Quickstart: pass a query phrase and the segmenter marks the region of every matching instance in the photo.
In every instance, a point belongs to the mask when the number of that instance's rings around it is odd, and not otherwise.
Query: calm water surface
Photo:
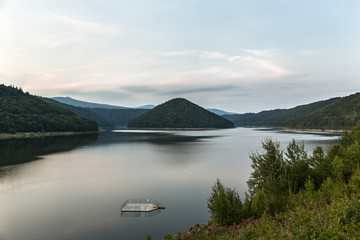
[[[284,132],[265,129],[237,128],[229,130],[203,131],[125,131],[105,132],[95,135],[14,140],[0,140],[0,239],[4,240],[93,239],[143,239],[148,232],[155,238],[161,238],[167,233],[175,234],[186,229],[191,225],[206,222],[209,217],[206,202],[216,178],[220,178],[224,185],[235,188],[242,194],[247,188],[246,182],[251,172],[249,154],[254,151],[262,152],[261,143],[267,136],[280,141],[284,149],[291,139],[303,141],[310,152],[317,144],[326,148],[337,140],[339,136],[296,132]],[[130,198],[155,199],[167,208],[150,216],[142,215],[138,217],[121,215],[121,204]]]

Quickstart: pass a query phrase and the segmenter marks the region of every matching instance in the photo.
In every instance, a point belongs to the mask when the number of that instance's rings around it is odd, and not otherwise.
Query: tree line
[[[223,116],[234,122],[236,126],[284,127],[306,129],[332,129],[336,130],[351,129],[360,119],[360,93],[355,94],[340,98],[333,98],[328,100],[316,102],[310,104],[298,106],[291,109],[280,109],[258,112],[260,113],[250,113],[234,115],[229,115]]]
[[[10,86],[0,85],[0,133],[34,132],[51,132],[74,131],[97,131],[98,127],[96,123],[90,120],[79,117],[69,110],[54,106],[45,102],[41,98],[23,92],[21,88]]]

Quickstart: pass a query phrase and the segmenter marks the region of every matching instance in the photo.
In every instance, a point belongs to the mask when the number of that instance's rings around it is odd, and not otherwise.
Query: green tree
[[[208,207],[211,215],[211,219],[216,223],[223,226],[226,225],[230,225],[235,222],[240,223],[243,217],[242,212],[242,202],[237,191],[234,189],[229,188],[222,185],[218,178],[216,182],[212,188],[212,192],[208,200]]]
[[[334,173],[338,180],[342,180],[348,182],[353,172],[357,169],[360,164],[360,123],[350,132],[346,132],[340,141],[340,146],[335,150],[337,150],[332,162],[332,166],[334,169]]]
[[[170,233],[167,233],[166,235],[165,233],[164,240],[173,240],[174,239],[172,235]]]
[[[332,177],[333,168],[331,163],[332,161],[331,157],[330,157],[323,151],[322,147],[318,146],[313,150],[313,153],[309,160],[309,164],[312,170],[311,178],[314,180],[315,188],[319,188],[324,181],[329,177]]]
[[[309,160],[307,154],[305,150],[304,143],[298,143],[293,139],[289,144],[286,149],[285,156],[287,181],[288,189],[294,193],[297,193],[304,185],[306,181],[311,174],[311,170],[309,164]]]
[[[252,211],[258,215],[260,215],[264,212],[271,214],[281,211],[285,208],[287,200],[289,185],[286,172],[288,167],[288,162],[296,162],[301,154],[294,150],[298,147],[291,146],[288,153],[294,160],[289,159],[285,160],[283,156],[283,152],[280,148],[280,143],[269,138],[267,138],[263,143],[263,147],[266,153],[260,154],[257,152],[250,155],[252,162],[251,167],[255,170],[251,173],[248,185],[250,195],[253,199],[252,204]]]
[[[268,138],[262,143],[263,147],[266,152],[264,154],[260,154],[257,152],[250,155],[252,162],[251,167],[255,170],[251,173],[250,178],[247,183],[248,183],[249,191],[251,195],[258,191],[262,191],[265,183],[269,180],[273,180],[278,181],[285,173],[285,162],[283,156],[283,151],[280,150],[280,143],[271,139],[272,138]]]

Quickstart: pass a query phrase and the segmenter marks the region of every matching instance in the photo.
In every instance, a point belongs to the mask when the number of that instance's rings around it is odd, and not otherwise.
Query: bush
[[[173,240],[174,239],[172,235],[170,233],[167,233],[166,235],[165,233],[164,240]]]
[[[243,219],[242,212],[242,202],[237,191],[234,189],[224,187],[218,178],[216,182],[212,188],[212,192],[208,200],[208,207],[211,215],[211,219],[216,223],[222,226],[226,225],[230,225],[234,223],[238,223]]]
[[[145,238],[145,240],[152,240],[151,235],[149,234],[147,234]]]

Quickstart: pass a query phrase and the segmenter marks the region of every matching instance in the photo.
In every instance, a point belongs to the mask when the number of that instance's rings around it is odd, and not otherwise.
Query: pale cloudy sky
[[[0,0],[0,83],[17,85],[33,94],[49,97],[58,96],[69,96],[82,100],[126,106],[136,106],[148,104],[158,104],[175,97],[184,97],[204,107],[212,107],[235,112],[256,112],[267,109],[286,108],[338,96],[344,96],[360,91],[360,1],[356,0],[176,0]]]

